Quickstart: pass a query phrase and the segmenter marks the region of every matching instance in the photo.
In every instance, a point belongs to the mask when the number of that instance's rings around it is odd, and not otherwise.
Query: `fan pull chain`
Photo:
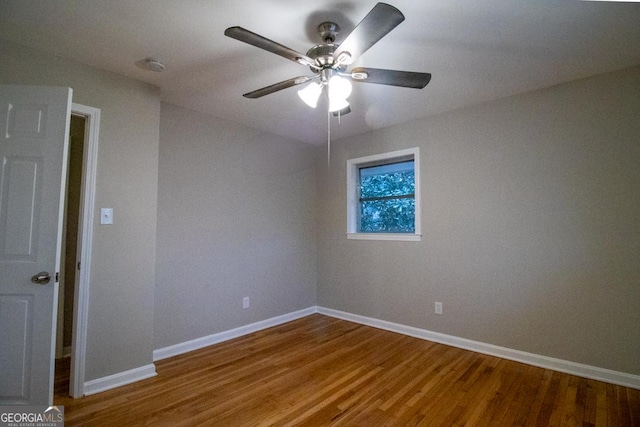
[[[330,164],[330,153],[331,133],[331,112],[327,110],[327,115],[328,121],[327,119],[328,124],[327,133],[327,167],[329,170]]]

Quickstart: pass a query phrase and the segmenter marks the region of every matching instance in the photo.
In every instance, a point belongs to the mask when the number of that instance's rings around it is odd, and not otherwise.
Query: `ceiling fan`
[[[432,74],[427,73],[360,67],[347,71],[349,65],[403,21],[406,17],[396,8],[386,3],[377,3],[340,45],[334,43],[339,29],[335,22],[323,22],[317,27],[323,43],[312,47],[305,55],[250,31],[238,26],[227,28],[224,35],[276,54],[295,62],[309,67],[313,75],[296,77],[259,89],[244,94],[243,97],[255,99],[291,87],[307,83],[311,83],[297,93],[310,106],[315,108],[321,93],[325,92],[329,99],[329,111],[335,115],[351,112],[347,99],[351,91],[351,81],[421,89],[429,83]]]

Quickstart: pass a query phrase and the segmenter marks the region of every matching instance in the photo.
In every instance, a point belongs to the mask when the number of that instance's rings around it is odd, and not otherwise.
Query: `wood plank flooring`
[[[320,315],[313,315],[286,324],[186,354],[156,362],[158,376],[134,384],[75,400],[66,396],[63,373],[56,384],[55,404],[65,406],[65,426],[436,426],[640,426],[640,391],[551,371],[405,336]]]

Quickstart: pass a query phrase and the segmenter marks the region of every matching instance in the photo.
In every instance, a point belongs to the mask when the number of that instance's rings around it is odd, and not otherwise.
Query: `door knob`
[[[44,271],[34,275],[30,280],[34,283],[43,285],[49,283],[50,279],[50,275],[48,272]]]

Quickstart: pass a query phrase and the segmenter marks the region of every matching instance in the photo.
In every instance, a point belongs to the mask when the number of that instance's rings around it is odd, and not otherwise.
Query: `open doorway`
[[[75,300],[75,291],[79,277],[77,273],[82,268],[79,253],[82,242],[80,241],[82,220],[81,215],[82,183],[87,117],[73,113],[70,122],[69,138],[68,167],[65,202],[65,210],[59,292],[57,325],[55,375],[55,395],[70,395],[69,384],[71,366],[73,335],[73,324]]]
[[[100,110],[95,108],[73,103],[69,143],[69,168],[65,199],[64,242],[62,250],[61,271],[56,354],[54,393],[54,401],[60,396],[78,398],[84,396],[84,388],[87,330],[89,311],[88,305],[91,269],[93,227],[100,115]],[[63,394],[58,394],[59,389],[63,389]]]

